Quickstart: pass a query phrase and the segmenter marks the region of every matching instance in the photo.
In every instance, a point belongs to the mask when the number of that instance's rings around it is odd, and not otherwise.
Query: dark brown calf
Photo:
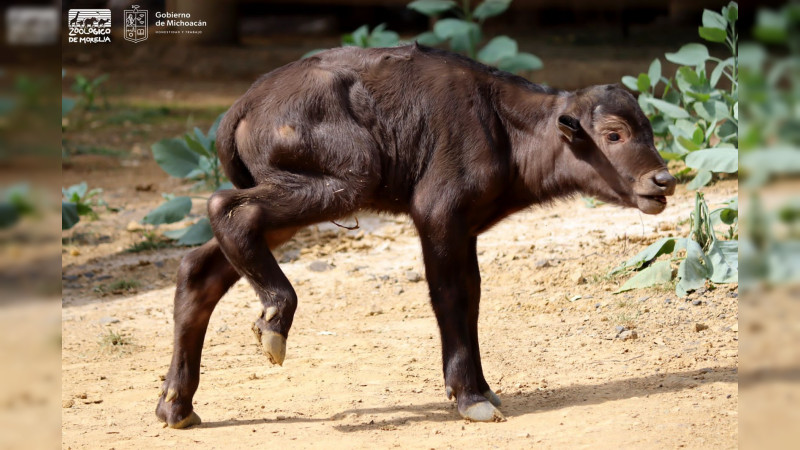
[[[455,395],[460,415],[478,421],[502,420],[499,398],[490,389],[481,367],[477,327],[480,292],[480,278],[476,248],[477,236],[510,213],[579,192],[654,215],[662,211],[676,184],[654,146],[651,126],[632,95],[616,85],[596,86],[571,93],[543,87],[451,53],[413,45],[387,49],[337,48],[285,66],[260,78],[229,110],[218,129],[217,144],[223,166],[237,189],[214,193],[207,207],[216,238],[186,256],[180,267],[176,292],[174,355],[156,411],[159,418],[176,429],[200,422],[191,404],[198,385],[201,350],[208,320],[219,298],[242,276],[247,277],[263,304],[263,312],[252,328],[271,363],[282,364],[297,302],[296,294],[271,252],[301,227],[346,216],[362,209],[410,214],[419,232],[432,304],[440,329],[447,396]]]

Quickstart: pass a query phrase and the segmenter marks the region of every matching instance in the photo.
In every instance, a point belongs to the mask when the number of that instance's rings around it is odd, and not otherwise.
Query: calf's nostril
[[[664,170],[664,171],[657,172],[653,178],[654,183],[660,187],[666,189],[670,189],[674,187],[677,181],[668,171]]]

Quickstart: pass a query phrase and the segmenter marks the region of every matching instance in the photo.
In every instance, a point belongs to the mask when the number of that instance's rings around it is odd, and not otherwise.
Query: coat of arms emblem
[[[124,39],[131,42],[136,43],[146,40],[148,37],[148,10],[140,10],[138,5],[133,5],[131,10],[124,10]]]

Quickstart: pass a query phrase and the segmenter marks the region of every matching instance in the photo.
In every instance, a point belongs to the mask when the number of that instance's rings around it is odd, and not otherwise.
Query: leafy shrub
[[[161,140],[151,147],[155,160],[164,171],[172,176],[189,180],[195,180],[194,189],[208,189],[213,190],[230,189],[234,186],[227,181],[222,170],[215,145],[217,129],[224,113],[215,120],[205,135],[198,127],[181,137]],[[171,194],[162,194],[166,201],[146,215],[142,222],[156,226],[181,221],[190,213],[192,207],[191,196],[175,196]],[[184,229],[165,231],[164,235],[182,245],[197,245],[207,242],[213,235],[208,217],[204,217]]]
[[[689,189],[699,189],[712,180],[712,173],[734,173],[738,171],[738,60],[737,56],[738,36],[736,29],[738,17],[738,3],[732,1],[719,12],[704,10],[702,20],[703,26],[698,28],[699,35],[706,41],[725,44],[731,54],[727,59],[721,59],[711,56],[706,46],[699,43],[685,44],[678,52],[665,54],[665,59],[679,65],[673,77],[667,78],[662,75],[661,61],[657,57],[651,64],[647,73],[640,73],[638,77],[626,76],[622,78],[623,85],[640,93],[638,99],[640,105],[652,123],[658,149],[667,160],[684,160],[687,166],[682,173],[676,174],[681,178],[692,169],[696,169],[696,175],[689,185]],[[731,84],[730,91],[717,87],[724,76]],[[709,62],[717,64],[711,72],[706,71]],[[661,98],[655,96],[660,88]]]
[[[104,207],[110,211],[117,211],[117,209],[110,207],[101,197],[102,189],[98,188],[89,190],[86,182],[82,182],[65,189],[62,187],[62,230],[70,229],[78,223],[81,216],[86,216],[95,221],[99,217],[93,208]]]
[[[692,228],[689,237],[683,238],[668,237],[660,239],[612,271],[611,275],[637,271],[617,292],[667,283],[673,280],[673,262],[678,263],[677,274],[676,294],[684,298],[690,292],[704,287],[707,279],[716,284],[734,283],[738,281],[738,239],[738,209],[738,198],[731,199],[722,207],[710,212],[702,193],[696,192],[695,207],[691,215]],[[661,255],[671,255],[668,260],[655,261]],[[721,225],[727,227],[724,231],[714,230]]]
[[[452,51],[463,53],[486,64],[498,67],[499,69],[514,73],[542,69],[542,61],[531,53],[519,52],[517,42],[507,36],[497,36],[490,40],[479,50],[478,45],[483,39],[482,26],[485,20],[499,15],[506,11],[512,0],[485,0],[472,10],[468,0],[460,6],[451,0],[416,0],[408,4],[408,8],[434,19],[438,19],[431,30],[418,35],[415,40],[422,45],[435,46],[448,42]],[[364,48],[397,46],[402,43],[397,33],[386,29],[386,24],[376,26],[370,33],[368,25],[363,25],[353,32],[342,36],[342,46],[356,46]],[[303,58],[319,53],[323,49],[317,49],[303,55]],[[445,15],[454,15],[455,17],[439,18]]]
[[[363,25],[351,33],[342,35],[341,46],[353,46],[365,48],[390,47],[400,45],[399,35],[395,32],[390,30],[386,30],[386,24],[383,23],[375,27],[370,33],[368,25]],[[315,49],[303,55],[302,59],[324,51],[324,49]]]
[[[431,18],[437,18],[432,30],[415,37],[420,44],[434,46],[447,42],[453,51],[463,53],[486,64],[495,66],[502,70],[514,73],[542,69],[542,61],[531,53],[519,52],[517,41],[505,35],[492,38],[479,50],[478,45],[483,39],[482,24],[488,19],[503,14],[511,4],[511,0],[485,0],[472,9],[468,0],[463,1],[461,7],[453,0],[417,0],[410,3],[407,7]],[[455,17],[439,18],[444,15],[454,15]]]
[[[79,102],[85,110],[91,110],[95,109],[95,98],[99,92],[101,94],[101,85],[107,81],[110,75],[106,74],[103,74],[92,80],[85,77],[85,76],[79,74],[75,76],[75,81],[72,87],[72,91],[80,95]],[[62,115],[64,115],[64,102],[62,97]]]
[[[4,190],[0,196],[3,200],[0,200],[0,229],[8,228],[14,225],[19,221],[21,217],[35,214],[36,210],[29,187],[25,182],[11,186]]]

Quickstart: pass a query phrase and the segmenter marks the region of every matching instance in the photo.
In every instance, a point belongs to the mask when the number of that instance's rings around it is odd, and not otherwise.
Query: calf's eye
[[[608,140],[614,142],[619,141],[621,138],[619,134],[615,132],[612,132],[607,135]]]

